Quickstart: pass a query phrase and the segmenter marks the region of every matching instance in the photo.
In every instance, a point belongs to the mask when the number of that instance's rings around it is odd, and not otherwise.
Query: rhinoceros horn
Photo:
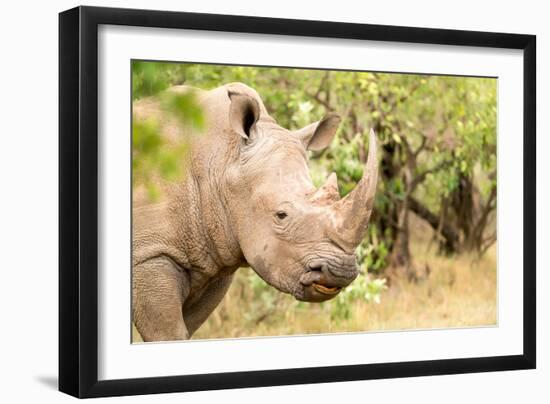
[[[361,242],[365,234],[374,203],[378,172],[377,143],[374,131],[371,129],[369,137],[369,146],[367,162],[365,168],[362,179],[350,193],[344,198],[333,203],[330,209],[330,216],[332,217],[331,238],[344,249],[350,251],[354,250]]]
[[[312,194],[311,199],[312,202],[327,203],[333,203],[340,200],[336,173],[333,172],[328,178],[326,182]]]

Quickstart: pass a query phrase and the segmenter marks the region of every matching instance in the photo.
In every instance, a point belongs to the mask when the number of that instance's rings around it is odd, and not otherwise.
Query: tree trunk
[[[397,230],[396,237],[393,244],[390,259],[389,261],[391,269],[390,273],[393,275],[398,274],[405,277],[410,280],[416,280],[417,276],[414,267],[410,251],[409,212],[407,205],[407,200],[400,206],[399,213],[399,217],[397,225]]]
[[[465,251],[471,251],[481,254],[496,241],[496,233],[487,234],[487,226],[491,219],[491,215],[496,208],[496,186],[492,187],[488,197],[484,201],[479,191],[475,186],[472,178],[461,174],[458,187],[451,196],[451,207],[454,213],[449,226],[456,228],[461,233],[460,242],[460,250]]]

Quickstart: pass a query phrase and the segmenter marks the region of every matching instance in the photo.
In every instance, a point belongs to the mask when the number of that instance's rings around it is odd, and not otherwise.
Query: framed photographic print
[[[157,11],[79,7],[59,14],[60,146],[59,390],[79,398],[535,368],[535,72],[536,38],[525,35]]]

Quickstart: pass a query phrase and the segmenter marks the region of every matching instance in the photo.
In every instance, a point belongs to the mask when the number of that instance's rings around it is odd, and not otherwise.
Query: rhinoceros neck
[[[200,181],[193,175],[185,184],[185,191],[180,194],[174,208],[188,212],[185,222],[179,221],[179,226],[188,228],[191,234],[196,236],[196,240],[188,240],[185,249],[193,251],[199,243],[202,249],[201,256],[196,258],[202,259],[205,255],[208,261],[219,270],[231,268],[236,269],[243,261],[242,253],[227,216],[227,209],[221,187],[218,181],[222,174],[218,173]],[[183,215],[176,215],[181,219]]]
[[[221,273],[227,274],[238,268],[243,262],[242,253],[226,219],[222,199],[213,188],[215,184],[199,183],[192,177],[168,189],[167,194],[163,201],[134,209],[133,254],[134,265],[158,256],[166,256],[188,272],[192,280],[196,280],[198,284]]]

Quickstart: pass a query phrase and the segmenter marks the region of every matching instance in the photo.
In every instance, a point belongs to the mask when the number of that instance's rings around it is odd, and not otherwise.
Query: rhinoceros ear
[[[317,151],[326,148],[331,142],[335,135],[341,119],[336,113],[330,113],[319,121],[311,124],[294,132],[302,141],[307,150]]]
[[[252,128],[259,118],[260,110],[258,102],[254,99],[246,95],[230,91],[227,92],[231,102],[229,113],[229,122],[232,129],[246,140],[250,139]]]

